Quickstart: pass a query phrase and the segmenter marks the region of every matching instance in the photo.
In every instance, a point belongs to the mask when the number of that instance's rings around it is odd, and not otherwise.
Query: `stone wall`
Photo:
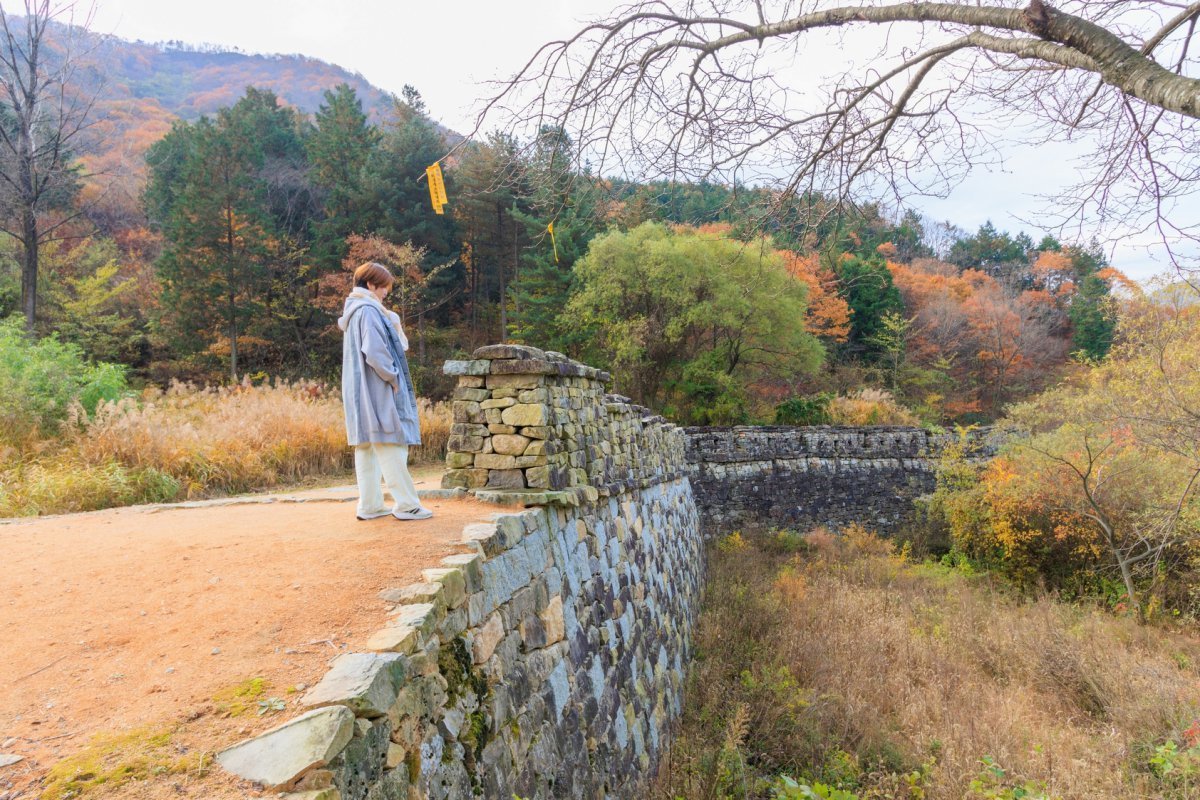
[[[935,463],[946,445],[959,439],[957,435],[907,427],[841,428],[837,427],[740,426],[686,429],[689,474],[708,534],[745,526],[773,526],[802,528],[823,525],[839,528],[854,521],[883,532],[893,531],[912,512],[914,499],[935,489]],[[991,430],[972,431],[968,438],[974,456],[980,457],[994,453],[996,444]]]
[[[624,397],[604,392],[611,376],[558,354],[518,345],[494,345],[477,349],[472,360],[446,362],[445,373],[460,376],[453,397],[454,417],[443,487],[505,491],[532,490],[528,499],[532,502],[556,501],[544,493],[578,489],[591,499],[678,477],[684,465],[684,439],[679,428]]]
[[[521,507],[496,513],[490,522],[466,526],[463,540],[474,552],[449,558],[424,573],[424,582],[387,592],[396,609],[362,652],[342,656],[302,700],[312,710],[278,728],[223,751],[217,760],[232,772],[308,800],[451,798],[642,798],[681,708],[684,679],[705,571],[698,512],[685,471],[683,432],[603,388],[608,376],[558,355],[527,348],[496,346],[477,351],[472,361],[447,363],[447,372],[460,375],[445,490]]]

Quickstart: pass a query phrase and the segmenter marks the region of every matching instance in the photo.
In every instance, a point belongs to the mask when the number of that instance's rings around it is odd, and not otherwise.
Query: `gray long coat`
[[[421,442],[415,395],[402,342],[398,332],[388,318],[388,313],[376,298],[361,290],[355,290],[346,299],[343,314],[337,324],[345,333],[343,346],[342,393],[348,442],[352,446],[370,442],[416,446]]]

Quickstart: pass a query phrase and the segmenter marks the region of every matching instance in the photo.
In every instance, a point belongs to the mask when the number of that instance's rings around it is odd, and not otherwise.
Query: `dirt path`
[[[197,755],[214,750],[293,715],[301,685],[315,683],[335,654],[356,649],[384,620],[387,608],[378,591],[420,580],[420,572],[454,551],[464,525],[485,518],[496,509],[470,500],[426,501],[436,517],[424,522],[357,521],[348,502],[260,503],[155,511],[124,509],[7,524],[0,527],[0,753],[21,755],[25,761],[0,768],[0,800],[74,793],[45,781],[48,768],[66,758],[58,772],[81,774],[84,796],[245,796],[247,792],[200,763]],[[126,750],[149,762],[119,780],[108,774],[130,759]],[[119,742],[102,740],[113,733],[126,738]]]

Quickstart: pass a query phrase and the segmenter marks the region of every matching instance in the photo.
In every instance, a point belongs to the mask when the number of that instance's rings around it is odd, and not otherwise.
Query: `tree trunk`
[[[38,269],[38,228],[36,214],[28,207],[24,210],[22,222],[23,253],[21,283],[22,299],[22,309],[25,319],[27,334],[33,336],[36,318],[36,301]]]
[[[1140,623],[1146,622],[1144,610],[1141,602],[1127,561],[1118,554],[1114,545],[1114,552],[1116,555],[1122,578],[1130,604],[1133,608]]]
[[[515,215],[513,215],[514,222],[512,229],[513,234],[512,239],[513,279],[513,285],[517,287],[514,293],[514,312],[518,320],[520,319],[519,290],[520,292],[519,271],[518,242],[518,228]],[[516,207],[514,202],[514,212]]]
[[[418,314],[418,356],[419,362],[423,367],[426,363],[425,331],[424,326],[424,313],[423,311]]]
[[[228,297],[229,325],[229,332],[231,351],[230,357],[231,379],[235,385],[238,381],[238,332],[236,318],[236,300],[231,281],[231,286]]]
[[[505,270],[501,253],[503,237],[503,208],[498,202],[496,206],[497,226],[497,268],[499,275],[500,329],[500,342],[506,342],[508,338],[507,332],[508,326],[507,320],[506,297],[507,290],[506,285]]]

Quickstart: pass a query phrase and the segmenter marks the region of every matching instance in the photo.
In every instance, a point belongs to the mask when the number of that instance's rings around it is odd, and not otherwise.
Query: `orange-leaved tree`
[[[1047,564],[1033,564],[1029,555],[1064,548],[1066,557],[1102,565],[1117,574],[1133,611],[1143,620],[1152,615],[1165,593],[1180,597],[1180,586],[1171,584],[1193,566],[1200,544],[1200,370],[1200,295],[1186,286],[1128,303],[1120,322],[1121,340],[1104,363],[1082,369],[1072,381],[1014,409],[1011,419],[1027,433],[986,469],[975,498],[983,512],[952,520],[956,539],[979,553],[989,548],[1046,570]]]

